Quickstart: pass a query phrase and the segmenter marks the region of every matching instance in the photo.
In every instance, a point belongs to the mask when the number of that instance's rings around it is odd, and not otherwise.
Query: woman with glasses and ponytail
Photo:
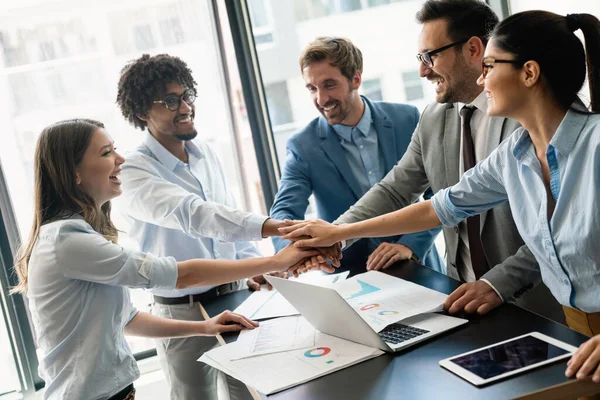
[[[600,253],[600,62],[600,22],[596,17],[586,14],[559,15],[543,11],[529,11],[509,16],[492,31],[485,53],[479,84],[483,86],[488,102],[488,115],[515,119],[522,125],[487,158],[465,174],[457,185],[440,191],[429,201],[416,204],[398,211],[358,223],[335,226],[320,221],[288,222],[290,226],[279,229],[290,239],[306,235],[313,238],[297,240],[296,246],[322,246],[351,238],[388,236],[430,229],[440,225],[454,226],[464,219],[508,201],[520,234],[538,262],[542,279],[563,307],[569,326],[592,338],[583,344],[569,362],[566,374],[582,380],[591,374],[595,382],[600,382]],[[586,77],[586,65],[591,100],[588,108],[578,96]],[[451,305],[462,294],[454,292],[446,301]],[[585,48],[576,34],[580,30],[585,40]]]

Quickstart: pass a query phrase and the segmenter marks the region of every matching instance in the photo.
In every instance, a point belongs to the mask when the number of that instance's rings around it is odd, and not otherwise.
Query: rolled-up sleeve
[[[507,194],[503,182],[502,167],[505,163],[503,157],[507,157],[506,146],[502,145],[487,158],[479,163],[472,169],[466,172],[455,186],[438,191],[431,199],[435,212],[444,226],[454,226],[469,216],[477,215],[502,203],[507,201]]]
[[[262,240],[262,226],[268,217],[239,210],[226,205],[210,201],[206,201],[196,194],[185,190],[179,185],[156,176],[150,171],[144,168],[152,168],[135,160],[129,160],[123,167],[122,173],[123,179],[123,194],[120,200],[123,212],[134,219],[166,228],[179,230],[193,238],[209,237],[226,242]]]
[[[83,221],[75,221],[62,227],[57,238],[56,255],[58,267],[65,277],[116,286],[125,286],[133,288],[155,288],[174,289],[177,279],[177,265],[174,257],[158,257],[138,251],[125,249],[118,245],[106,239]]]

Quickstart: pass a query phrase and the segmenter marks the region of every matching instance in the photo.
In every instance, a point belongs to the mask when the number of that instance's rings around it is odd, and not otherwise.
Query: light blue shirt
[[[547,149],[546,156],[550,172],[550,188],[557,205],[549,222],[547,216],[547,196],[542,177],[542,170],[529,134],[524,128],[520,128],[488,157],[466,173],[456,186],[439,191],[432,199],[436,213],[444,225],[453,226],[466,217],[478,214],[508,200],[517,228],[524,241],[539,263],[543,281],[561,304],[588,312],[600,312],[600,115],[585,115],[569,110],[559,126]]]
[[[365,104],[363,116],[356,126],[350,126],[338,124],[332,126],[334,130],[340,138],[340,144],[346,150],[347,154],[348,163],[353,174],[357,179],[363,193],[365,193],[383,178],[385,170],[383,160],[379,152],[377,134],[373,123],[369,106]]]
[[[259,251],[247,240],[261,240],[262,226],[267,217],[237,210],[233,198],[227,189],[226,180],[215,153],[203,141],[186,142],[189,163],[183,163],[160,144],[151,134],[147,133],[143,144],[127,156],[122,168],[123,194],[115,200],[128,218],[127,234],[138,242],[142,251],[161,256],[171,256],[180,261],[196,258],[207,259],[241,259],[260,256]],[[153,290],[154,294],[165,297],[176,297],[205,292],[212,287],[197,287],[181,290]]]
[[[76,217],[42,225],[29,262],[28,285],[27,295],[39,351],[39,375],[46,383],[44,397],[48,399],[107,399],[126,387],[139,377],[139,372],[133,355],[124,337],[124,328],[138,312],[131,303],[128,287],[143,288],[174,288],[177,280],[177,267],[174,258],[159,258],[136,251],[127,250],[107,240],[82,219]]]

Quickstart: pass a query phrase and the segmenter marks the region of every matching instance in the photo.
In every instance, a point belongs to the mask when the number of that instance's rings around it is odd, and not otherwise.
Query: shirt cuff
[[[146,272],[149,272],[149,283],[148,288],[175,289],[178,276],[178,267],[175,258],[171,257],[156,257],[149,253],[148,252],[140,270],[140,274],[146,267],[143,266],[149,264],[149,271],[146,269]]]
[[[262,234],[262,230],[264,223],[271,217],[263,216],[255,214],[251,214],[246,221],[246,231],[250,237],[246,241],[260,241],[263,239]]]
[[[347,244],[346,240],[343,240],[339,243],[341,243],[341,247],[343,251],[346,247],[346,243]]]
[[[465,218],[469,215],[457,216],[460,210],[452,204],[449,194],[451,188],[447,188],[439,191],[431,198],[432,205],[438,217],[444,226],[454,226],[456,225]]]
[[[479,280],[482,281],[488,284],[496,293],[499,297],[501,300],[503,304],[504,302],[504,300],[502,296],[498,290],[493,286],[491,282],[486,279],[482,278]]]

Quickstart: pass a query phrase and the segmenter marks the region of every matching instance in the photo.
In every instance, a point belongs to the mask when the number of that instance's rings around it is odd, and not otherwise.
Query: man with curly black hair
[[[198,135],[194,124],[195,114],[196,84],[188,67],[181,59],[164,54],[153,56],[145,55],[129,63],[122,70],[118,88],[117,102],[125,118],[137,128],[148,131],[143,142],[128,158],[122,169],[123,194],[121,208],[131,224],[128,232],[140,245],[143,251],[160,256],[171,256],[178,260],[193,258],[222,259],[242,259],[261,255],[249,241],[278,234],[279,221],[235,209],[233,198],[227,189],[225,177],[217,157],[204,141],[190,141]],[[217,380],[220,372],[195,360],[218,343],[213,337],[196,337],[156,341],[157,350],[163,371],[171,387],[171,399],[217,399]],[[199,305],[218,296],[239,289],[239,281],[216,287],[201,287],[185,290],[153,290],[152,314],[168,318],[199,321],[203,320]],[[245,385],[227,376],[230,399],[251,398]]]

